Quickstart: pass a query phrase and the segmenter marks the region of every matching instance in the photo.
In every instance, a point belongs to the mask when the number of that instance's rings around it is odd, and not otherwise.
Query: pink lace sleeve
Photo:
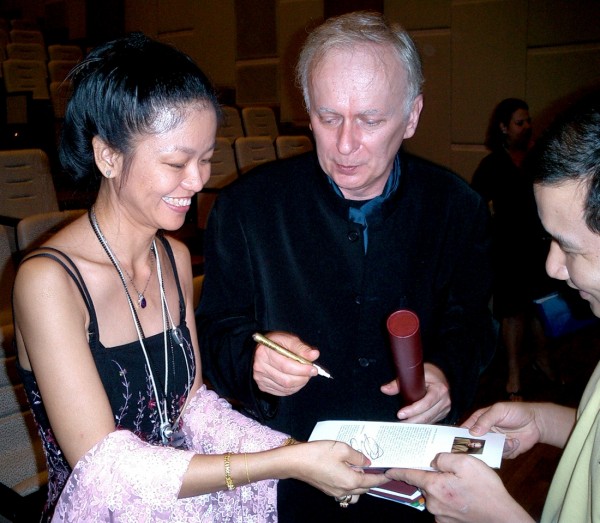
[[[74,522],[79,521],[169,521],[173,504],[177,499],[183,476],[194,453],[166,447],[154,446],[144,442],[128,431],[120,430],[110,434],[88,452],[76,465],[59,499],[52,521]]]
[[[198,453],[207,454],[255,452],[266,450],[279,446],[287,439],[287,435],[269,428],[232,409],[231,405],[224,399],[220,398],[212,391],[207,390],[204,384],[191,400],[183,416],[183,429],[188,447]]]
[[[88,452],[76,465],[61,495],[52,522],[79,522],[152,521],[189,522],[276,523],[276,480],[262,481],[239,487],[232,491],[224,491],[183,499],[177,499],[183,476],[194,453],[211,454],[229,452],[253,452],[278,446],[286,439],[286,435],[272,430],[234,411],[226,401],[202,387],[191,400],[184,415],[184,430],[190,451],[152,445],[144,442],[128,431],[120,430],[110,434]]]

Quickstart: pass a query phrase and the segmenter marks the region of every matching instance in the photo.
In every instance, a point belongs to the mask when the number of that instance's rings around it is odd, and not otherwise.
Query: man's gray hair
[[[306,108],[310,111],[309,86],[312,72],[319,63],[331,49],[352,49],[359,45],[368,43],[384,46],[391,46],[407,74],[408,97],[405,101],[407,114],[409,112],[415,99],[422,91],[422,85],[424,81],[420,56],[412,39],[400,24],[388,22],[379,12],[358,11],[331,18],[326,21],[310,33],[301,51],[296,69],[297,81],[302,91]]]

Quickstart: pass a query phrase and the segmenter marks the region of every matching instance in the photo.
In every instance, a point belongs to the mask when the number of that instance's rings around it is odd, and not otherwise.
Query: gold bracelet
[[[298,443],[298,441],[292,437],[288,437],[283,443],[281,446],[286,446],[293,445]]]
[[[229,491],[236,489],[232,479],[231,474],[231,453],[226,453],[224,456],[225,478],[226,485]]]
[[[248,454],[244,453],[244,457],[246,474],[248,484],[252,483],[251,482],[249,474],[247,459],[247,455]]]

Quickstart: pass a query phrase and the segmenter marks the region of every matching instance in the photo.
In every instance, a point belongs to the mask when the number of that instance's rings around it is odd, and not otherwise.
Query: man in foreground
[[[536,147],[529,161],[533,174],[535,196],[541,220],[552,241],[546,265],[549,276],[565,281],[588,301],[594,315],[600,315],[600,93],[596,93],[583,100],[556,121]],[[501,403],[474,413],[465,423],[473,435],[481,435],[491,430],[506,434],[505,457],[513,458],[525,452],[538,442],[565,448],[547,496],[541,522],[573,523],[600,521],[600,363],[592,374],[577,410],[549,403]],[[450,454],[439,454],[433,464],[436,472],[397,469],[388,471],[388,477],[405,481],[424,489],[428,508],[439,523],[456,522],[530,522],[534,521],[508,493],[495,472],[477,458]]]

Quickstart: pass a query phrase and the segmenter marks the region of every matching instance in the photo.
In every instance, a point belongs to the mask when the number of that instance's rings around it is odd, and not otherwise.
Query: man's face
[[[582,298],[588,301],[594,315],[600,316],[600,235],[593,232],[587,227],[584,217],[583,203],[587,193],[587,186],[574,181],[570,181],[558,186],[545,186],[536,184],[534,190],[539,214],[544,227],[553,239],[546,263],[547,274],[554,278],[566,281],[569,286],[578,290]]]
[[[406,73],[390,48],[373,45],[363,45],[352,50],[332,50],[322,59],[313,72],[309,88],[311,125],[315,138],[320,165],[339,187],[345,198],[356,200],[372,199],[382,193],[392,168],[395,156],[403,140],[412,136],[415,132],[422,106],[422,96],[417,97],[409,112],[406,107]]]

